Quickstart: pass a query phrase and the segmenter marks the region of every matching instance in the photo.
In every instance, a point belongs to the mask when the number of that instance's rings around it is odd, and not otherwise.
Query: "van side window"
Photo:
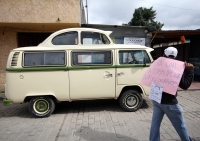
[[[93,51],[89,52],[72,52],[73,61],[73,65],[103,65],[112,64],[112,62],[111,51]]]
[[[85,44],[89,45],[96,44],[110,44],[110,42],[106,35],[100,33],[92,32],[81,32],[81,44],[85,45]]]
[[[63,33],[58,35],[52,39],[52,44],[55,45],[77,45],[78,43],[78,32],[74,31],[70,32]]]
[[[25,52],[24,55],[23,66],[25,67],[42,66],[64,66],[66,63],[66,54],[63,50],[63,52]]]
[[[143,64],[144,62],[144,58],[146,61],[146,63],[151,63],[150,59],[148,55],[145,50],[122,50],[124,51],[119,51],[119,63],[122,64]]]

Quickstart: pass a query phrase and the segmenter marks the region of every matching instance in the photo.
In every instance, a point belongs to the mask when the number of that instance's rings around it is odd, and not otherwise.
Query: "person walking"
[[[151,125],[149,141],[160,141],[160,126],[164,115],[166,114],[167,118],[168,117],[182,141],[193,141],[193,139],[189,136],[186,124],[185,123],[183,115],[183,111],[182,107],[178,104],[177,96],[177,92],[176,91],[176,95],[172,95],[165,92],[162,92],[162,96],[161,103],[155,102],[157,101],[152,100],[153,108],[153,112]],[[193,80],[194,76],[194,67],[192,64],[185,62],[185,68],[179,84],[179,87],[185,90],[187,90],[190,86]],[[178,53],[177,49],[173,47],[169,47],[164,50],[164,57],[170,58],[171,59],[175,59]]]

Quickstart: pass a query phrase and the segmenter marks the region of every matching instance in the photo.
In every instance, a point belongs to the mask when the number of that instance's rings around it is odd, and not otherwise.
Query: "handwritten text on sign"
[[[184,62],[178,61],[176,60],[163,57],[159,57],[158,59],[153,62],[153,63],[145,73],[142,79],[141,84],[145,85],[150,87],[152,83],[153,82],[162,86],[163,87],[163,91],[173,95],[175,95],[178,88],[178,86],[184,70]]]
[[[161,103],[162,95],[163,87],[159,85],[154,83],[155,82],[152,82],[151,87],[149,98],[159,103]]]

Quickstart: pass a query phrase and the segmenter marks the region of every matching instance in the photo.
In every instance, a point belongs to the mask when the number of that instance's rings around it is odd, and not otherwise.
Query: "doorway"
[[[40,44],[42,42],[53,33],[48,32],[50,33],[36,33],[30,32],[32,33],[28,32],[18,32],[18,36],[17,34],[18,40],[18,48],[21,47],[36,46]]]

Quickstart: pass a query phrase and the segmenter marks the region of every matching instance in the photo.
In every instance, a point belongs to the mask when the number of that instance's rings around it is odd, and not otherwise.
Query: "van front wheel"
[[[133,112],[138,110],[142,105],[143,103],[143,99],[141,95],[139,94],[140,93],[134,90],[129,90],[124,92],[123,92],[119,99],[119,103],[122,109],[129,112]]]
[[[55,109],[55,104],[54,102],[50,97],[46,96],[42,96],[38,97],[34,97],[30,100],[29,105],[29,110],[31,114],[37,117],[47,117],[51,115]]]

